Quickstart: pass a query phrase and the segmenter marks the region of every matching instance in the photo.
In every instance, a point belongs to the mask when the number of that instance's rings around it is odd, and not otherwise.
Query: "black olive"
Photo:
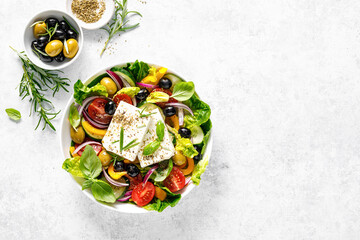
[[[166,89],[170,89],[172,85],[171,79],[170,81],[168,78],[162,78],[161,80],[160,78],[159,85],[160,87]]]
[[[38,40],[34,40],[31,44],[31,48],[35,51],[37,50],[35,49],[41,50],[41,49],[37,41]]]
[[[49,37],[47,36],[40,36],[38,40],[37,41],[38,46],[39,48],[37,49],[41,50],[39,49],[44,49],[48,42]]]
[[[105,112],[110,115],[113,115],[115,113],[116,109],[116,103],[114,101],[110,101],[106,103],[105,106]]]
[[[171,106],[167,106],[169,107],[165,107],[163,110],[163,112],[166,117],[170,117],[176,114],[176,110],[175,107]]]
[[[66,32],[69,28],[69,25],[65,22],[67,21],[62,20],[59,22],[59,26],[58,29],[60,29]]]
[[[139,168],[134,164],[129,164],[127,167],[127,174],[131,177],[136,177],[140,172]]]
[[[198,146],[194,145],[194,148],[197,150],[198,154],[199,155],[194,156],[193,159],[195,161],[200,161],[202,157],[201,152],[201,148]]]
[[[54,34],[53,37],[53,39],[63,41],[65,39],[66,35],[65,31],[60,29],[57,29]]]
[[[72,39],[70,38],[77,39],[77,33],[71,29],[68,29],[66,32],[66,39]]]
[[[114,169],[116,172],[125,171],[125,165],[123,161],[116,161],[114,165]]]
[[[178,131],[178,133],[182,136],[180,137],[186,138],[190,138],[191,136],[191,130],[187,128],[183,127],[181,127]]]
[[[56,27],[54,26],[60,22],[55,18],[49,18],[45,20],[45,22],[47,26],[48,29],[52,28]]]
[[[58,55],[54,57],[55,61],[59,62],[63,62],[65,60],[65,56],[64,56],[63,52],[59,52],[61,53],[59,54]]]
[[[140,100],[144,100],[149,96],[149,92],[148,90],[144,88],[145,89],[141,89],[136,95],[136,97]]]
[[[40,59],[41,61],[46,62],[52,62],[54,58],[49,56],[45,56],[39,53]]]

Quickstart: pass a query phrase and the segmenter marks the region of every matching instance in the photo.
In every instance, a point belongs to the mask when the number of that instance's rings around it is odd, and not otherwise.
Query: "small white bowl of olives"
[[[83,32],[77,21],[71,16],[63,11],[55,10],[47,10],[37,14],[27,23],[24,33],[24,45],[25,51],[30,60],[36,65],[44,69],[51,70],[58,70],[66,67],[73,63],[77,59],[81,52],[83,45]]]

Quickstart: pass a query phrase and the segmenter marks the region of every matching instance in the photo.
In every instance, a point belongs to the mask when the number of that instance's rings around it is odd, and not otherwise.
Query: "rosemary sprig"
[[[13,48],[9,47],[16,52],[20,59],[23,65],[22,67],[24,72],[19,85],[19,96],[22,97],[22,100],[29,96],[31,104],[30,113],[34,112],[39,116],[39,120],[35,129],[37,129],[42,121],[44,122],[43,131],[47,125],[53,130],[57,131],[51,122],[61,111],[54,112],[54,107],[50,100],[45,97],[43,93],[50,89],[53,92],[52,97],[62,88],[67,92],[69,91],[65,88],[70,85],[68,84],[69,79],[60,77],[59,74],[62,71],[57,71],[45,70],[33,64],[23,52],[19,52]]]
[[[139,12],[135,11],[128,11],[127,8],[127,0],[123,0],[121,4],[121,1],[115,0],[115,12],[112,21],[107,24],[106,27],[102,27],[101,29],[105,30],[108,34],[108,38],[106,42],[104,47],[101,52],[100,57],[106,49],[109,42],[117,33],[124,32],[136,28],[139,24],[139,23],[132,25],[128,25],[129,19],[128,15],[131,14],[142,16]]]
[[[145,111],[147,107],[146,107],[141,110],[143,111],[138,110],[138,111],[140,115],[139,116],[140,118],[145,117],[147,117],[151,115],[156,114],[156,112],[148,113],[149,114],[144,114],[144,110]]]

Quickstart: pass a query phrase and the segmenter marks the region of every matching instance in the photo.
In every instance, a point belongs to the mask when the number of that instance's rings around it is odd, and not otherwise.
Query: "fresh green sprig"
[[[48,41],[50,42],[52,37],[55,33],[58,27],[58,23],[56,23],[55,27],[50,28],[48,29],[49,28],[44,28],[46,32],[47,33],[41,34],[38,35],[43,36],[49,35],[49,39]]]
[[[106,42],[104,47],[101,52],[100,57],[106,49],[109,42],[115,35],[121,32],[125,32],[135,28],[140,24],[138,23],[132,25],[128,25],[129,21],[129,14],[133,14],[138,15],[142,17],[142,16],[139,12],[135,11],[128,11],[127,8],[127,0],[123,0],[121,4],[121,1],[115,0],[115,11],[114,16],[111,22],[106,25],[106,27],[102,27],[101,29],[105,30],[108,34],[108,38]]]
[[[120,142],[120,153],[122,153],[122,151],[125,151],[136,146],[140,144],[139,142],[135,142],[139,139],[135,139],[133,140],[124,147],[123,144],[124,135],[124,131],[123,127],[121,127],[120,132],[120,139],[113,142],[111,143],[115,143]]]
[[[63,18],[64,20],[72,30],[77,34],[79,34],[79,33],[70,23],[66,18],[64,15]]]
[[[49,99],[45,97],[44,92],[50,89],[53,93],[52,96],[54,97],[57,92],[62,89],[68,92],[66,87],[69,86],[69,78],[63,78],[59,76],[60,71],[45,70],[33,64],[23,52],[19,52],[13,48],[9,47],[16,52],[20,59],[23,65],[23,75],[20,82],[19,87],[19,96],[22,97],[22,100],[28,97],[31,103],[30,114],[33,112],[38,114],[39,120],[35,129],[37,129],[42,121],[44,122],[43,131],[48,125],[52,130],[57,131],[51,122],[61,111],[54,112],[54,107],[52,103]]]
[[[145,146],[143,151],[143,155],[146,156],[153,154],[161,145],[161,143],[163,140],[165,133],[165,126],[163,122],[159,120],[157,123],[156,128],[157,139],[156,139]]]
[[[144,108],[140,111],[139,109],[138,111],[140,115],[139,116],[140,118],[145,117],[147,117],[151,115],[156,114],[156,112],[154,112],[146,114],[143,112],[145,111],[147,107]]]

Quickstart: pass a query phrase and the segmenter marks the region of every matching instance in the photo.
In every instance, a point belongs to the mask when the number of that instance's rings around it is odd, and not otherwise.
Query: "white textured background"
[[[74,65],[65,69],[66,75],[74,82],[79,78],[83,79],[97,69],[117,63],[138,59],[166,66],[195,82],[198,92],[212,107],[214,145],[213,156],[200,186],[194,190],[174,208],[167,209],[161,214],[134,215],[117,213],[100,207],[83,195],[61,167],[63,160],[60,153],[58,135],[50,131],[34,131],[36,118],[28,116],[29,104],[18,97],[16,88],[22,73],[19,61],[8,45],[22,50],[22,33],[25,24],[36,12],[52,8],[65,9],[65,1],[54,0],[40,1],[3,0],[0,9],[1,44],[0,49],[0,131],[1,135],[0,200],[0,239],[360,239],[360,163],[359,159],[360,129],[360,2],[356,0],[263,0],[222,1],[198,0],[189,1],[145,0],[146,4],[132,0],[128,6],[143,13],[140,27],[111,41],[114,48],[100,59],[98,55],[104,42],[102,31],[85,31],[85,42],[82,54]],[[18,108],[24,116],[18,125],[7,118],[4,109],[10,107]],[[71,94],[62,92],[54,100],[55,107],[62,110]],[[54,123],[59,129],[59,120]]]

